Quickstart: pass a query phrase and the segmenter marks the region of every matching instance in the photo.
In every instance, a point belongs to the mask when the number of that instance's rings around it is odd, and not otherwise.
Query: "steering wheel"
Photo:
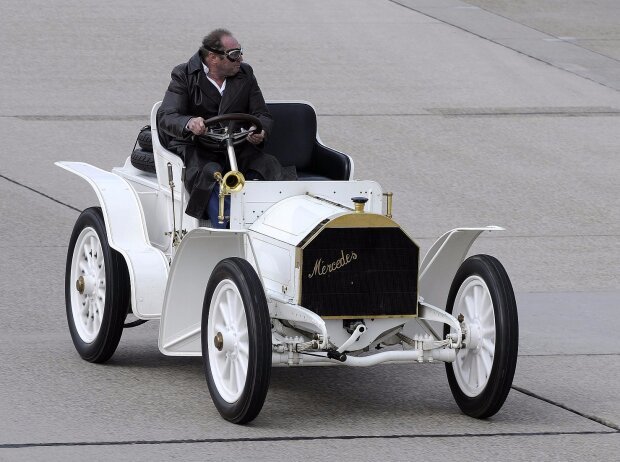
[[[261,132],[263,128],[259,118],[249,114],[237,113],[229,113],[210,118],[204,122],[207,131],[202,135],[199,136],[200,141],[208,145],[220,146],[226,144],[228,144],[229,139],[234,147],[243,142],[248,135]],[[241,122],[254,126],[255,128],[247,130],[241,127],[238,131],[235,131],[235,125]],[[213,127],[219,125],[219,128],[214,130]]]

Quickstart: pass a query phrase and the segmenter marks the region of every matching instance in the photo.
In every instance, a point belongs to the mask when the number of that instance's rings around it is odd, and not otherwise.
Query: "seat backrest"
[[[178,156],[164,148],[160,141],[157,124],[157,111],[161,105],[161,101],[154,104],[152,109],[150,118],[151,122],[152,143],[157,177],[159,185],[163,188],[169,189],[168,168],[168,163],[172,164],[174,182],[177,187],[181,186],[181,172],[183,165],[183,160]]]
[[[283,166],[293,166],[302,171],[310,166],[317,132],[317,119],[315,110],[309,103],[301,102],[268,102],[267,106],[274,122],[272,132],[265,143],[264,152],[275,156]]]

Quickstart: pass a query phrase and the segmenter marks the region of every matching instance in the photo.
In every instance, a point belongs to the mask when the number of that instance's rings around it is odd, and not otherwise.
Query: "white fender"
[[[458,228],[447,232],[435,242],[425,256],[420,267],[419,276],[419,295],[430,304],[445,309],[451,284],[459,267],[464,260],[472,244],[483,231],[500,231],[505,229],[497,226],[488,226],[477,228]]]
[[[103,213],[109,245],[123,256],[127,264],[131,286],[131,301],[134,314],[141,319],[157,319],[161,313],[168,272],[168,263],[164,253],[150,245],[142,209],[139,199],[131,186],[119,176],[82,162],[55,162],[56,165],[73,173],[84,179],[91,185],[98,197]]]
[[[173,356],[201,356],[201,324],[204,296],[208,281],[217,263],[228,257],[238,257],[245,258],[245,252],[246,236],[246,231],[218,230],[198,228],[189,232],[181,241],[172,264],[165,295],[159,333],[159,349],[163,354]]]

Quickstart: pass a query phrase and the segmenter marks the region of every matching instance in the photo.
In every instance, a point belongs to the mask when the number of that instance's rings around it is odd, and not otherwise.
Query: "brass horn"
[[[242,190],[245,183],[245,179],[242,173],[238,171],[229,171],[223,176],[222,181],[225,190],[225,194],[229,194],[232,192],[238,192]]]
[[[223,224],[225,219],[224,211],[225,211],[224,199],[226,195],[229,195],[233,192],[238,192],[242,190],[245,183],[245,179],[242,173],[236,170],[227,172],[223,177],[220,172],[215,172],[214,177],[219,184],[219,197],[218,223]]]

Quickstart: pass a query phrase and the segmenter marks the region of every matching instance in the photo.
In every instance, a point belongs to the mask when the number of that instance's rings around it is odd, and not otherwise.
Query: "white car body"
[[[365,366],[388,362],[454,361],[457,351],[471,343],[466,321],[458,320],[445,310],[451,283],[475,239],[483,232],[502,230],[496,226],[454,229],[441,236],[419,263],[417,281],[418,307],[406,316],[378,316],[359,319],[364,328],[346,329],[342,319],[321,316],[301,304],[301,263],[304,241],[329,226],[370,226],[400,228],[387,214],[384,192],[379,184],[373,181],[351,179],[344,181],[248,181],[241,192],[231,194],[230,229],[215,229],[183,212],[187,197],[181,178],[182,160],[161,146],[157,134],[156,114],[159,103],[153,107],[151,118],[156,175],[135,169],[128,158],[123,166],[108,172],[82,162],[56,162],[59,166],[87,180],[96,193],[102,210],[109,246],[122,255],[129,273],[131,309],[138,319],[160,319],[159,348],[163,354],[173,356],[201,356],[201,325],[206,287],[214,267],[225,258],[239,257],[250,263],[261,281],[272,322],[272,366],[335,365]],[[313,265],[314,273],[336,271],[356,258],[343,249],[330,261],[317,259]],[[368,198],[363,211],[355,211],[352,198],[358,196]],[[445,339],[436,322],[449,325],[453,334]],[[316,353],[311,355],[302,353],[312,342]],[[172,241],[175,232],[183,237],[178,245]],[[340,358],[325,354],[328,349],[336,350]],[[173,170],[172,182],[168,175],[169,164]]]

